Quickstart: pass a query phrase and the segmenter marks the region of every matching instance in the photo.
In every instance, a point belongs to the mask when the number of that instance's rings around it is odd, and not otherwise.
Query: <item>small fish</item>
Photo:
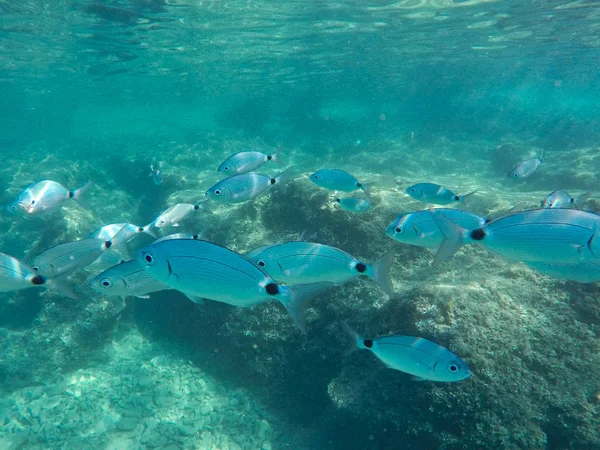
[[[156,228],[164,228],[169,226],[178,227],[181,221],[187,218],[192,213],[201,209],[200,205],[189,204],[185,203],[178,203],[168,208],[159,214],[158,217],[150,224]]]
[[[148,298],[148,294],[164,290],[170,289],[170,287],[156,280],[147,272],[141,267],[137,259],[135,259],[117,265],[106,270],[95,277],[89,283],[91,288],[100,293],[109,295],[122,296],[133,296],[143,298]]]
[[[99,258],[103,252],[112,247],[112,242],[94,238],[89,238],[77,241],[64,243],[56,245],[45,250],[30,260],[29,263],[34,270],[41,275],[47,278],[65,277],[77,270],[89,265]]]
[[[328,281],[339,285],[363,275],[368,277],[375,281],[390,298],[395,296],[393,285],[389,275],[389,270],[394,258],[394,252],[390,251],[386,253],[378,260],[371,264],[358,260],[351,255],[337,248],[321,244],[308,242],[294,241],[258,248],[249,252],[246,256],[267,272],[273,279],[289,284],[302,284]]]
[[[445,205],[463,201],[468,197],[476,193],[476,191],[460,196],[455,194],[448,189],[440,185],[432,183],[418,183],[407,188],[405,192],[410,196],[415,199],[423,202],[441,205]]]
[[[542,201],[541,206],[545,208],[575,208],[580,209],[591,196],[591,192],[586,192],[574,198],[569,195],[566,191],[562,191],[558,190],[560,191],[555,191],[550,194]]]
[[[219,166],[218,171],[232,175],[242,174],[256,170],[269,161],[278,162],[280,147],[278,147],[273,154],[269,155],[256,151],[247,151],[235,153],[228,158]]]
[[[533,174],[538,168],[542,164],[543,154],[543,149],[539,157],[531,158],[524,161],[520,163],[516,166],[509,172],[508,177],[515,179],[523,179],[527,178]]]
[[[220,181],[206,191],[205,195],[210,198],[221,203],[241,203],[252,199],[263,193],[270,187],[276,184],[284,184],[292,179],[293,173],[291,168],[273,178],[264,175],[253,173],[248,173],[232,176]]]
[[[369,197],[371,190],[375,183],[362,183],[352,175],[340,169],[322,169],[316,172],[315,172],[309,177],[312,182],[318,186],[326,189],[347,192],[351,192],[360,189]]]
[[[118,223],[116,224],[112,224],[106,225],[92,232],[88,237],[91,238],[96,238],[106,240],[112,240],[116,235],[120,233],[120,238],[126,242],[128,242],[141,233],[145,233],[152,237],[156,238],[156,235],[151,231],[152,223],[142,227],[129,223]]]
[[[203,233],[198,234],[184,233],[174,233],[176,234],[172,234],[164,236],[154,241],[153,244],[167,240],[176,239],[184,239],[199,240],[203,240]]]
[[[555,279],[573,281],[583,283],[590,283],[600,281],[600,259],[595,259],[576,263],[569,263],[565,264],[541,262],[525,262],[525,264],[534,270]]]
[[[348,352],[358,349],[368,349],[389,368],[411,374],[417,381],[456,382],[469,378],[472,373],[469,367],[463,360],[446,348],[426,339],[418,337],[395,335],[384,336],[373,339],[365,339],[359,335],[347,324],[343,322],[344,330],[351,341]]]
[[[152,180],[155,185],[159,185],[161,184],[163,179],[161,170],[157,167],[155,167],[152,163],[150,167],[150,172],[148,176],[152,178]]]
[[[337,202],[344,210],[351,212],[364,212],[370,210],[372,207],[372,203],[368,200],[350,197],[351,198],[335,198],[333,201]]]
[[[424,210],[400,215],[387,227],[386,232],[387,236],[399,242],[406,244],[434,249],[438,249],[444,240],[444,236],[435,221],[430,210]],[[442,208],[438,208],[433,211],[435,211],[443,215],[453,222],[466,229],[472,229],[482,227],[488,220],[472,213],[456,209]]]
[[[152,244],[140,250],[137,255],[137,259],[142,267],[155,279],[187,295],[214,300],[241,307],[248,307],[275,299],[283,304],[296,324],[303,332],[306,328],[303,311],[309,299],[330,287],[332,283],[318,283],[306,285],[286,286],[277,283],[261,268],[247,258],[229,249],[206,241],[187,239],[171,239]]]
[[[80,204],[84,204],[82,198],[92,185],[91,181],[76,190],[70,191],[60,184],[51,180],[43,180],[28,187],[19,194],[16,201],[9,205],[7,208],[9,212],[21,214],[25,216],[39,216],[50,213],[59,209],[70,199],[74,200]]]
[[[45,287],[56,291],[71,298],[77,299],[77,295],[72,290],[70,286],[59,281],[48,278],[36,272],[32,267],[18,259],[4,253],[0,253],[0,292],[7,292],[25,289],[35,287]]]
[[[433,217],[445,238],[435,258],[434,263],[448,260],[462,245],[476,243],[510,260],[526,262],[535,262],[561,264],[577,263],[600,258],[600,239],[598,235],[600,228],[600,215],[573,209],[558,209],[548,208],[517,212],[500,217],[478,228],[466,229],[451,221],[443,215],[432,210]]]

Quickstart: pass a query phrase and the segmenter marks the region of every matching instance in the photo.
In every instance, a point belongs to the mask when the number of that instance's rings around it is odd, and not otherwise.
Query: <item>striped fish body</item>
[[[108,242],[101,239],[92,238],[55,245],[36,256],[29,262],[32,268],[41,275],[48,278],[55,278],[63,275],[67,275],[90,264],[100,257],[105,250],[111,246],[106,244]]]
[[[206,195],[212,199],[221,203],[241,203],[252,199],[260,195],[277,182],[277,178],[272,178],[264,175],[253,173],[244,173],[246,174],[235,175],[220,181],[206,191]]]
[[[151,293],[160,291],[171,288],[166,285],[156,280],[147,272],[141,267],[137,259],[124,262],[108,269],[95,277],[89,282],[91,288],[100,293],[108,295],[123,296],[145,296]]]
[[[432,248],[438,248],[444,240],[444,236],[433,218],[432,213],[428,210],[414,212],[400,215],[387,227],[386,232],[387,236],[401,243],[418,246]],[[486,219],[475,214],[456,209],[444,208],[438,208],[433,211],[441,213],[447,218],[461,227],[470,230],[482,227],[486,223]]]
[[[392,335],[362,341],[363,348],[369,348],[387,367],[407,373],[424,380],[447,382],[459,381],[469,377],[471,373],[466,364],[457,356],[446,348],[426,339],[417,337]]]
[[[272,155],[267,155],[258,151],[246,151],[242,152],[239,152],[232,155],[228,158],[219,166],[218,171],[231,175],[240,174],[251,172],[259,168],[267,162],[275,159],[276,153]]]
[[[91,233],[88,237],[93,238],[101,239],[105,241],[110,240],[125,226],[129,224],[125,223],[118,223],[116,224],[112,224],[106,225],[98,229]]]
[[[422,202],[443,205],[454,203],[460,201],[461,197],[453,193],[453,192],[446,188],[437,184],[431,183],[418,183],[407,188],[406,193],[413,198]]]
[[[344,210],[351,212],[364,212],[369,210],[372,208],[372,204],[368,200],[355,198],[337,198],[336,201]]]
[[[0,292],[6,292],[25,289],[46,284],[46,279],[35,271],[31,266],[9,255],[0,252]]]
[[[294,241],[260,248],[248,253],[247,257],[255,262],[276,280],[291,284],[299,284],[326,281],[341,284],[364,274],[367,270],[367,265],[361,262],[349,254],[337,248],[317,243]],[[360,265],[362,272],[356,268]]]
[[[43,180],[25,189],[19,196],[17,201],[22,210],[29,215],[40,215],[54,211],[60,208],[71,196],[70,191],[60,184],[51,180]]]
[[[600,259],[596,259],[577,263],[568,263],[564,264],[540,262],[525,262],[525,264],[534,270],[550,277],[561,280],[575,281],[582,283],[590,283],[600,281]]]
[[[570,263],[584,261],[600,257],[600,239],[596,236],[600,230],[600,216],[592,213],[573,209],[540,209],[514,213],[497,219],[480,228],[468,232],[467,241],[478,243],[491,250],[509,259],[528,262]]]
[[[359,189],[363,189],[363,184],[360,183],[359,180],[352,175],[340,169],[322,169],[312,174],[309,178],[312,182],[318,186],[326,189],[347,192],[351,192]]]

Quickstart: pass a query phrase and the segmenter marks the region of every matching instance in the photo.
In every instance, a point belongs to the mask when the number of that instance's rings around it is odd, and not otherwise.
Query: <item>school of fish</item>
[[[369,278],[391,299],[395,294],[389,271],[394,259],[394,250],[387,251],[376,261],[366,262],[330,245],[300,240],[265,245],[243,254],[203,239],[201,235],[179,233],[159,236],[159,232],[179,226],[182,221],[207,209],[205,203],[177,203],[166,208],[144,227],[129,223],[107,224],[80,240],[53,245],[26,261],[0,252],[0,292],[6,292],[38,287],[50,289],[72,298],[80,296],[67,278],[80,269],[97,272],[89,282],[90,288],[101,294],[145,298],[156,292],[170,289],[179,291],[195,303],[212,300],[239,307],[248,307],[275,300],[282,304],[297,327],[306,334],[307,328],[304,311],[309,301],[325,291],[360,277]],[[385,229],[387,236],[401,243],[435,250],[434,265],[446,262],[464,245],[476,244],[512,261],[522,262],[534,270],[554,278],[585,283],[600,281],[600,215],[581,209],[592,193],[586,192],[574,198],[565,191],[555,191],[542,201],[539,209],[512,212],[490,219],[460,209],[431,207],[437,205],[465,204],[476,192],[460,195],[435,183],[421,182],[406,188],[407,195],[428,205],[424,210],[401,214]],[[342,326],[350,341],[350,350],[368,349],[386,366],[412,375],[415,379],[442,382],[456,382],[470,377],[472,373],[467,363],[448,349],[422,337],[390,335],[367,339],[362,337],[343,321]],[[254,172],[268,163],[282,163],[278,148],[269,154],[255,150],[239,152],[228,157],[216,170],[228,176],[206,190],[206,201],[226,204],[247,202],[293,180],[294,172],[289,168],[272,177]],[[27,218],[43,217],[56,212],[72,200],[83,206],[92,181],[73,191],[53,180],[43,180],[25,188],[6,209],[9,213]],[[326,167],[307,176],[316,186],[335,192],[358,192],[360,196],[346,197],[333,196],[332,201],[348,212],[359,213],[373,209],[372,190],[375,183],[367,183],[340,169]],[[542,155],[518,163],[507,177],[521,180],[529,177],[543,164]],[[134,255],[129,255],[130,244],[143,234],[154,241],[138,246]],[[156,186],[163,182],[163,172],[153,163],[149,177]]]

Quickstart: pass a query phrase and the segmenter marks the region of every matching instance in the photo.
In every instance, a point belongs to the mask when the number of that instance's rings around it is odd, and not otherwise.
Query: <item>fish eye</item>
[[[229,169],[229,167],[225,166],[224,169],[226,171],[230,170]]]
[[[313,175],[314,179],[318,179],[318,175]]]
[[[259,260],[258,262],[257,260],[257,264],[261,267],[265,267],[266,264],[264,260]]]
[[[35,203],[35,200],[31,200],[31,204],[32,206],[35,205],[36,201]]]
[[[149,265],[154,263],[154,260],[152,254],[146,254],[144,257],[144,259]]]
[[[112,282],[108,279],[102,279],[100,283],[102,287],[110,287],[112,286]]]
[[[221,191],[219,190],[215,190],[214,193],[216,195],[220,195]]]
[[[410,192],[414,193],[416,191],[415,188],[412,188],[411,187]]]
[[[39,271],[39,266],[32,266],[32,269],[37,272]]]
[[[459,372],[460,368],[458,364],[454,362],[450,362],[447,367],[448,369],[451,373],[455,373]]]
[[[402,232],[402,228],[400,227],[396,227],[395,230],[397,233],[401,233]]]
[[[513,172],[513,177],[516,178],[518,178],[519,174],[515,172],[514,174]]]

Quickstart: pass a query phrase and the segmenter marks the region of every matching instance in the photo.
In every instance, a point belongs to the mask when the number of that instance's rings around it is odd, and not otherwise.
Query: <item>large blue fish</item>
[[[460,196],[454,193],[448,189],[440,185],[432,183],[417,183],[407,188],[406,193],[413,198],[422,202],[443,205],[464,201],[468,197],[476,193],[474,192]]]
[[[330,287],[332,283],[316,283],[307,285],[285,286],[277,283],[261,268],[247,258],[227,248],[206,241],[190,239],[170,239],[151,244],[138,252],[137,259],[142,267],[155,279],[187,295],[201,297],[242,307],[248,307],[276,299],[283,304],[298,327],[305,332],[305,321],[303,311],[310,297],[319,293]]]
[[[360,189],[364,191],[368,197],[374,183],[362,183],[354,176],[340,169],[322,169],[316,172],[315,172],[309,177],[312,182],[318,186],[326,189],[347,192],[351,192]]]
[[[508,177],[514,179],[523,179],[527,178],[533,174],[538,168],[542,164],[543,158],[543,149],[539,157],[531,158],[526,160],[522,162],[517,165],[509,172]]]
[[[268,155],[258,151],[247,151],[235,153],[228,158],[219,166],[218,171],[232,175],[247,173],[256,170],[269,161],[278,161],[280,151],[280,147],[275,150],[274,154]]]
[[[394,255],[393,251],[389,251],[372,264],[366,263],[337,248],[321,244],[308,242],[293,241],[259,248],[249,252],[246,256],[255,262],[277,281],[292,284],[298,284],[328,281],[337,284],[342,284],[363,275],[369,277],[377,283],[388,296],[394,297],[394,290],[389,274],[390,267],[393,262]]]
[[[292,179],[293,173],[291,168],[273,178],[264,175],[253,173],[247,173],[233,176],[220,181],[206,191],[205,195],[213,200],[222,203],[241,203],[253,199],[266,191],[267,189],[276,184],[284,184]]]
[[[600,215],[573,209],[537,209],[509,214],[494,220],[481,227],[469,230],[459,226],[440,213],[432,212],[435,221],[445,237],[434,262],[446,261],[464,244],[476,243],[508,259],[526,262],[557,263],[575,263],[600,258],[600,240],[597,235],[600,230]]]
[[[444,236],[435,221],[430,210],[424,210],[400,215],[387,227],[386,232],[387,236],[401,243],[435,249],[439,247],[444,240]],[[488,220],[472,213],[456,209],[443,208],[439,208],[434,210],[438,213],[442,214],[453,222],[466,229],[474,229],[483,226]]]
[[[360,336],[345,323],[343,323],[344,329],[351,340],[349,351],[357,349],[368,349],[389,368],[401,371],[412,375],[417,380],[424,380],[440,382],[456,382],[471,377],[471,371],[469,367],[463,360],[446,348],[426,339],[418,337],[395,335],[384,336],[372,339],[366,339]]]

